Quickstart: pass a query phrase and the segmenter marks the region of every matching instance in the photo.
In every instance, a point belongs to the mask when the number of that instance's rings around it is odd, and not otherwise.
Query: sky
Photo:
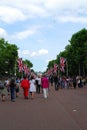
[[[86,28],[87,30],[87,0],[59,0],[9,0],[0,0],[0,38],[4,38],[7,41],[12,44],[16,44],[19,49],[18,52],[19,57],[23,59],[24,60],[26,59],[30,61],[33,65],[33,69],[38,72],[39,71],[44,72],[46,69],[49,61],[54,60],[55,60],[57,56],[60,52],[64,51],[65,47],[70,44],[69,41],[74,33],[78,32],[79,31],[84,28]]]

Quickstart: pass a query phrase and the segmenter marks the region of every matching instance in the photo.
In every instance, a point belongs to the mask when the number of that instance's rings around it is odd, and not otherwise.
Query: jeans
[[[55,82],[55,90],[58,90],[58,84],[59,83]]]
[[[15,87],[10,87],[11,96],[11,100],[14,100],[15,98]]]
[[[41,85],[37,85],[36,90],[37,93],[40,93],[40,89]]]

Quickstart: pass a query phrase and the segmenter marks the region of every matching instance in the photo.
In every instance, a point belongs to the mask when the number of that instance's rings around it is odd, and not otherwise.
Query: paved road
[[[0,130],[87,130],[87,86],[83,88],[71,89],[60,89],[59,91],[55,91],[53,87],[50,87],[49,93],[49,97],[48,99],[44,99],[43,96],[43,94],[37,94],[34,100],[24,100],[23,97],[22,93],[20,92],[19,98],[16,99],[16,102],[11,102],[9,97],[7,98],[9,99],[4,102],[1,102],[0,100]]]

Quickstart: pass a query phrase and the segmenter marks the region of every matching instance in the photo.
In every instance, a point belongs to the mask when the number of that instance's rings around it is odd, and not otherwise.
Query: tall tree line
[[[65,57],[66,59],[65,73],[62,74],[67,75],[80,75],[85,76],[87,73],[87,31],[84,27],[83,29],[72,35],[71,39],[69,40],[69,44],[64,48],[66,49],[58,54],[56,59],[51,61],[48,63],[48,67],[47,69],[51,68],[52,66],[53,68],[53,64],[56,63],[59,65],[60,63],[60,57]]]

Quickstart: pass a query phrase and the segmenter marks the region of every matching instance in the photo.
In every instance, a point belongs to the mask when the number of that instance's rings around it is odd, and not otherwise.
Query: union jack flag
[[[57,64],[54,64],[54,71],[56,74],[58,66]]]
[[[23,70],[23,65],[22,58],[18,58],[17,62],[18,64],[19,72],[22,72]]]
[[[64,68],[65,66],[66,59],[64,57],[60,57],[60,70],[63,72],[65,72]]]
[[[23,65],[23,70],[26,75],[28,71],[28,69],[27,65]]]
[[[25,74],[29,75],[31,71],[30,70],[27,66],[28,65],[23,65],[23,70]]]

